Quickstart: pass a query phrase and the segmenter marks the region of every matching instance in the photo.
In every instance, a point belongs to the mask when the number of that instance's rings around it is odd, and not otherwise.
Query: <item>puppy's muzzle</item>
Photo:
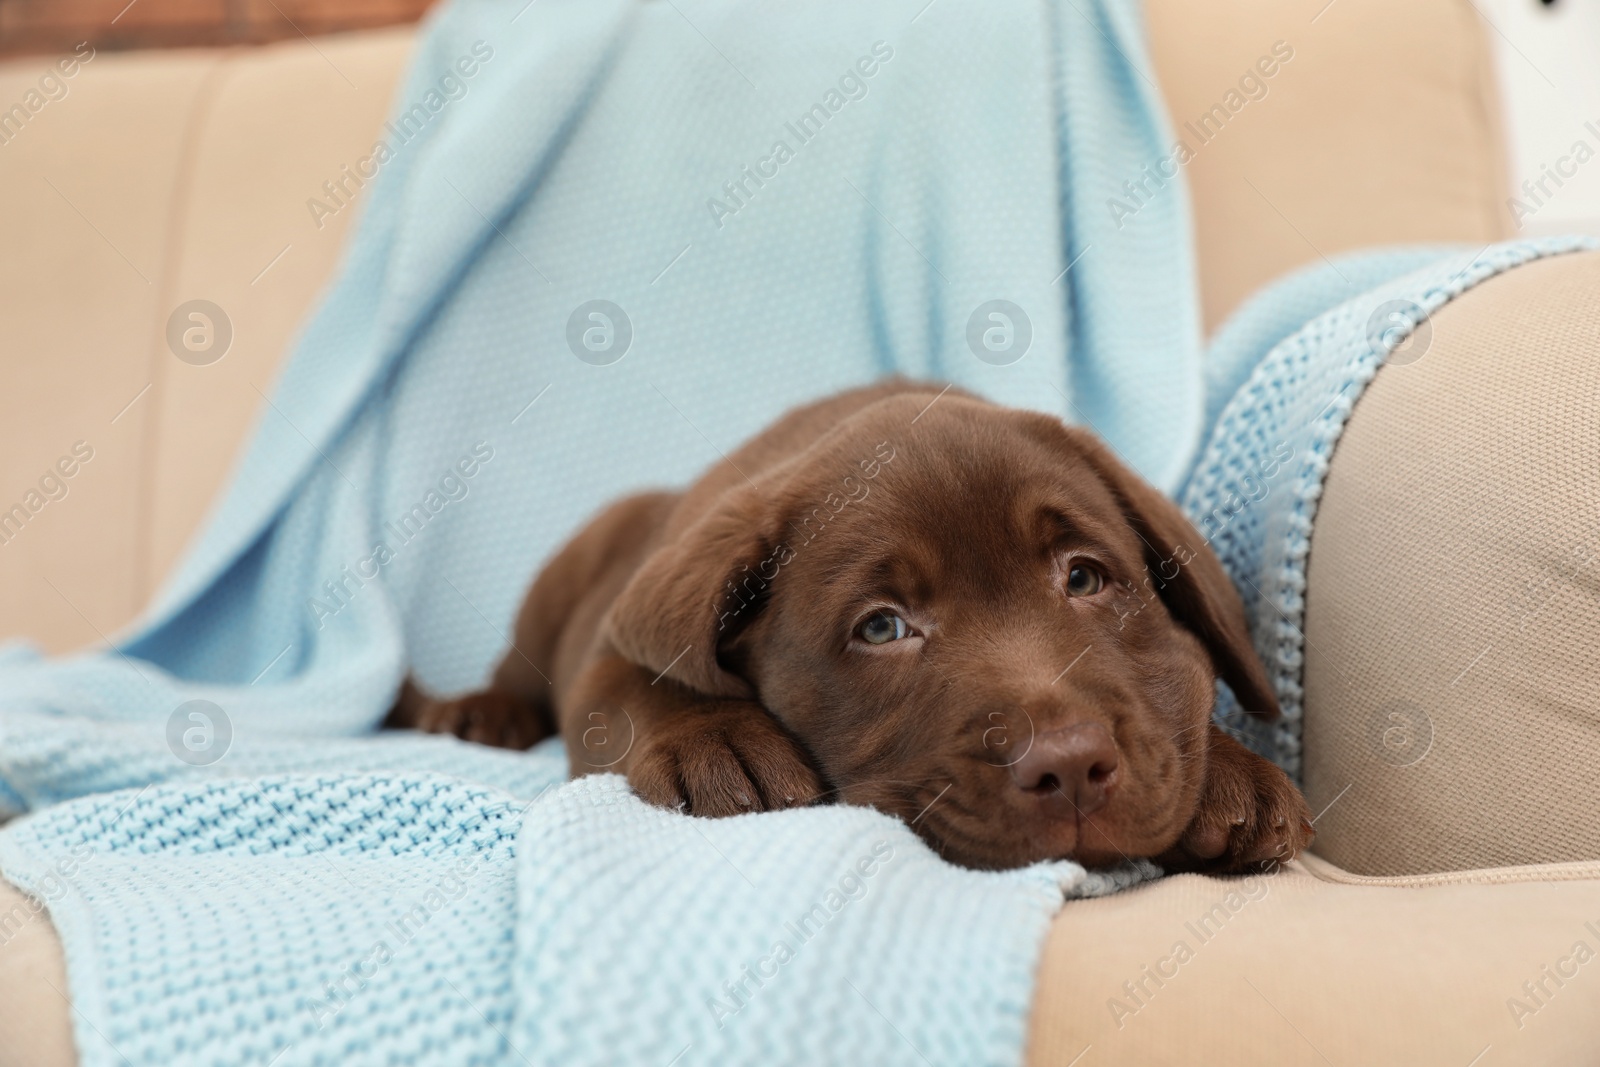
[[[1119,764],[1118,751],[1110,731],[1100,722],[1078,722],[1037,736],[1028,750],[1011,767],[1012,779],[1022,792],[1030,797],[1042,816],[1066,818],[1089,816],[1107,804]]]

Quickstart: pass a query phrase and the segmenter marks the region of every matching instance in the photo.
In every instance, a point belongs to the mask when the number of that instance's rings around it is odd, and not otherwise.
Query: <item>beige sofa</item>
[[[1576,960],[1578,941],[1600,951],[1599,692],[1587,675],[1599,631],[1588,573],[1545,558],[1583,540],[1582,519],[1598,504],[1593,426],[1600,256],[1579,254],[1537,263],[1491,281],[1435,316],[1426,359],[1381,370],[1338,446],[1313,541],[1306,619],[1306,782],[1319,827],[1318,853],[1269,877],[1232,881],[1186,876],[1063,910],[1042,961],[1028,1056],[1032,1064],[1581,1064],[1600,1057],[1600,965]],[[0,512],[44,484],[43,506],[0,533],[0,636],[26,636],[57,652],[102,644],[135,616],[179,556],[227,473],[299,324],[334,269],[358,204],[318,223],[305,202],[369,145],[410,48],[410,31],[385,31],[247,50],[98,55],[77,62],[67,88],[0,143],[0,314],[7,357],[0,361]],[[1217,0],[1147,0],[1156,69],[1178,126],[1209,113],[1279,41],[1294,52],[1189,163],[1208,329],[1260,286],[1290,269],[1360,247],[1435,239],[1483,245],[1512,234],[1486,30],[1469,0]],[[67,982],[51,927],[0,880],[0,1065],[73,1061]],[[1406,768],[1373,757],[1365,727],[1392,691],[1421,681],[1435,754]],[[202,366],[174,359],[165,338],[172,309],[195,298],[224,307],[234,334],[225,358]],[[0,64],[0,106],[21,98],[56,62],[44,56]],[[1490,541],[1460,502],[1487,483],[1497,484]]]

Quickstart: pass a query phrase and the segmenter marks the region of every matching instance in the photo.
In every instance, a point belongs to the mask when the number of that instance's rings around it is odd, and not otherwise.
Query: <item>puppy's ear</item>
[[[610,608],[605,633],[621,655],[655,673],[710,696],[751,699],[755,690],[743,679],[721,667],[719,649],[752,621],[764,604],[768,587],[781,561],[771,527],[771,506],[751,487],[745,486],[726,492],[716,505],[675,539],[648,556]]]
[[[1145,543],[1146,564],[1170,613],[1204,642],[1216,670],[1247,712],[1265,721],[1278,718],[1280,710],[1271,685],[1251,643],[1242,601],[1220,562],[1176,504],[1124,466],[1097,437],[1079,427],[1066,428],[1078,450],[1118,499],[1126,518]]]

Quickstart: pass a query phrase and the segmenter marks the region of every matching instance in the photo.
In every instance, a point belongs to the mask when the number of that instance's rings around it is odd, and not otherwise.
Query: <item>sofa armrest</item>
[[[1313,531],[1307,573],[1303,776],[1312,810],[1322,811],[1315,850],[1328,860],[1361,875],[1394,875],[1600,858],[1600,821],[1593,816],[1600,791],[1600,454],[1600,303],[1600,252],[1542,258],[1494,278],[1443,307],[1372,381],[1356,406],[1333,455]]]

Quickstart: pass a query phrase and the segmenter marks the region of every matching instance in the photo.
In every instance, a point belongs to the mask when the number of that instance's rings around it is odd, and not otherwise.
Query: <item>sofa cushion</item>
[[[1329,808],[1318,824],[1317,853],[1355,873],[1385,875],[1600,858],[1595,796],[1600,795],[1600,657],[1600,351],[1600,252],[1540,260],[1489,280],[1467,298],[1448,304],[1378,373],[1357,404],[1332,459],[1310,543],[1305,616],[1304,782],[1313,811]]]
[[[1363,879],[1350,877],[1313,858],[1271,874],[1237,879],[1177,876],[1104,899],[1070,902],[1055,920],[1041,960],[1027,1062],[1038,1067],[1186,1064],[1272,1065],[1393,1064],[1451,1067],[1589,1062],[1600,1041],[1600,1013],[1594,1010],[1600,962],[1600,863],[1504,870],[1441,878]]]
[[[69,992],[59,938],[44,909],[49,902],[26,896],[5,879],[0,877],[0,1002],[6,1009],[0,1012],[0,1067],[66,1067],[77,1062],[67,996]]]

